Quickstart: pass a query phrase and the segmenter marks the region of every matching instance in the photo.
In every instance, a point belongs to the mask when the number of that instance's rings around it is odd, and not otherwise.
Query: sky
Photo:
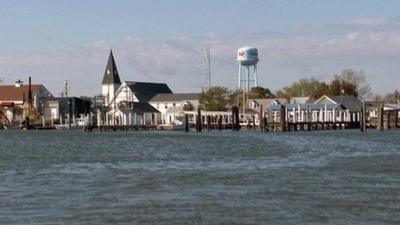
[[[121,80],[157,82],[166,82],[174,92],[200,92],[207,84],[207,65],[204,52],[207,47],[211,47],[211,62],[212,84],[234,89],[237,85],[238,67],[235,56],[238,48],[244,46],[253,46],[259,49],[258,84],[275,91],[302,78],[314,78],[329,82],[335,74],[349,68],[364,72],[375,94],[384,94],[400,88],[400,0],[337,0],[333,1],[317,0],[191,0],[60,0],[0,0],[0,77],[3,83],[11,84],[20,79],[26,81],[30,75],[34,83],[42,83],[56,96],[60,95],[65,79],[70,85],[70,94],[78,96],[92,96],[100,93],[101,83],[110,49],[113,49]]]

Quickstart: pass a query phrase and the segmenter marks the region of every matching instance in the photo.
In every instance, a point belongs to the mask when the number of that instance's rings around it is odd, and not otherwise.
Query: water
[[[400,224],[400,131],[373,132],[341,131],[287,133],[225,132],[194,133],[172,132],[134,132],[84,133],[77,131],[1,131],[0,136],[0,224],[12,225],[47,224],[221,224]]]

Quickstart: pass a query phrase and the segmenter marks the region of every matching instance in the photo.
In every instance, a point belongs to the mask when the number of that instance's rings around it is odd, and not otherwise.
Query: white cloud
[[[372,86],[379,92],[390,91],[397,88],[395,82],[391,82],[392,77],[397,75],[396,68],[400,71],[400,32],[379,29],[375,30],[349,29],[347,24],[342,24],[342,30],[336,27],[336,31],[325,34],[305,31],[291,36],[282,35],[271,37],[264,35],[238,34],[229,38],[219,36],[215,34],[205,35],[204,39],[197,38],[181,37],[154,40],[144,39],[137,37],[126,37],[112,43],[101,41],[95,42],[91,45],[50,50],[32,51],[22,51],[9,55],[0,56],[0,66],[3,70],[0,75],[7,83],[22,78],[28,74],[32,75],[35,80],[45,84],[56,95],[61,89],[63,79],[69,79],[73,94],[80,95],[92,95],[99,92],[109,49],[113,48],[122,80],[139,80],[144,81],[167,82],[174,91],[199,91],[201,87],[206,84],[204,49],[209,46],[211,47],[213,83],[234,88],[236,83],[237,65],[235,61],[236,48],[249,44],[259,48],[260,59],[259,66],[259,76],[261,84],[275,90],[289,84],[302,77],[314,77],[326,79],[346,68],[363,69],[370,77]],[[379,81],[373,79],[379,76]]]
[[[358,19],[352,20],[347,24],[353,25],[370,26],[377,26],[382,25],[388,22],[387,21],[385,18],[361,18],[363,19]]]

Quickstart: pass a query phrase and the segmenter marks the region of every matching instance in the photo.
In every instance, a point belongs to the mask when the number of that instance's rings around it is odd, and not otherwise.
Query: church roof
[[[155,96],[160,93],[172,93],[172,92],[168,86],[164,83],[159,83],[139,82],[127,81],[125,82],[129,88],[135,95],[139,102],[148,102]]]
[[[116,65],[115,60],[113,55],[112,50],[110,50],[110,54],[108,60],[103,79],[102,84],[121,84],[121,82],[118,71]]]
[[[194,100],[198,100],[200,95],[199,93],[174,93],[176,94],[168,93],[159,93],[150,100],[153,102],[158,102],[177,101],[185,101]]]

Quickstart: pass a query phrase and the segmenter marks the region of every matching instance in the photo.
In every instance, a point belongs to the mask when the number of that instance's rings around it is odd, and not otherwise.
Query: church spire
[[[105,71],[102,83],[103,85],[106,84],[121,84],[121,82],[118,71],[116,66],[114,57],[112,51],[113,50],[110,50],[110,54],[108,60],[107,66]]]

